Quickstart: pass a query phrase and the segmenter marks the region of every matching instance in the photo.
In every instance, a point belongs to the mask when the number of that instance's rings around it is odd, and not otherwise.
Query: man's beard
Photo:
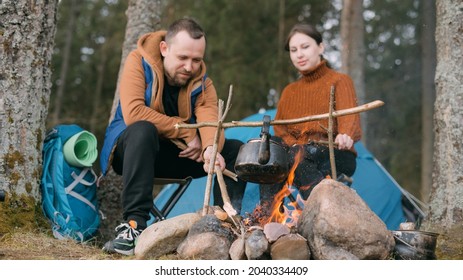
[[[169,84],[170,84],[173,86],[182,87],[188,84],[189,81],[191,80],[192,74],[190,74],[190,77],[186,79],[180,77],[179,73],[176,72],[173,77],[170,74],[166,73],[166,75],[168,79]]]

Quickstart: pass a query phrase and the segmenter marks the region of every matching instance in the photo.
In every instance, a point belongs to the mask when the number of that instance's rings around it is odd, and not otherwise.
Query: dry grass
[[[32,232],[17,228],[14,232],[6,234],[0,236],[0,260],[136,260],[135,256],[126,256],[119,254],[107,254],[102,251],[99,240],[92,240],[85,243],[77,243],[72,240],[59,240],[53,237],[50,231],[38,230]],[[182,259],[176,254],[169,254],[159,258],[159,260],[178,260]]]
[[[103,253],[100,247],[96,245],[97,241],[92,241],[79,244],[72,240],[59,240],[55,238],[48,232],[40,231],[32,232],[28,232],[19,229],[0,237],[0,260],[105,260],[128,259],[134,258],[116,254],[112,255]]]

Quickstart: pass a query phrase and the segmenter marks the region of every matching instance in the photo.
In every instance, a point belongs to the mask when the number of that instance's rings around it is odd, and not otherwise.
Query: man
[[[175,124],[184,123],[214,122],[218,120],[217,94],[211,79],[207,77],[205,64],[203,60],[206,46],[205,34],[202,29],[193,19],[180,19],[172,24],[167,31],[160,31],[142,35],[137,44],[137,49],[128,54],[120,82],[120,102],[114,119],[107,129],[100,160],[104,176],[111,165],[115,172],[122,175],[123,179],[122,201],[124,222],[116,228],[116,239],[106,242],[103,251],[129,255],[133,254],[137,238],[146,225],[153,202],[152,193],[154,177],[169,178],[202,177],[207,175],[216,131],[215,127],[206,127],[197,129],[175,129]],[[232,170],[240,147],[243,143],[237,140],[227,140],[222,137],[219,141],[215,165]],[[225,178],[232,205],[239,212],[246,183],[240,180],[238,182]],[[216,205],[223,205],[217,181],[214,186],[214,201]]]

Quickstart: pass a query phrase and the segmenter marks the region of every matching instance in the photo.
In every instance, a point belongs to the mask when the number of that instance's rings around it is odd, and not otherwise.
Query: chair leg
[[[162,212],[165,216],[167,216],[178,201],[186,190],[187,188],[190,184],[193,178],[191,177],[187,177],[183,183],[179,185],[177,189],[169,199],[165,206],[163,207]]]
[[[162,213],[154,204],[153,202],[153,207],[152,207],[150,212],[155,216],[155,220],[154,222],[160,221],[161,220],[165,220],[165,216]]]
[[[338,181],[345,184],[346,185],[350,187],[352,185],[353,181],[352,177],[350,177],[346,175],[343,173],[342,173],[338,176],[337,181]]]
[[[187,188],[190,184],[193,178],[192,177],[188,177],[185,179],[176,180],[179,185],[163,207],[160,211],[153,203],[153,208],[152,206],[151,212],[155,217],[154,223],[159,222],[157,221],[165,220],[168,215],[178,201],[186,190]]]

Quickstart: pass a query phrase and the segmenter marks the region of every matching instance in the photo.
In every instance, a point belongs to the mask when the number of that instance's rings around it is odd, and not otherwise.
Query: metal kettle
[[[289,165],[288,152],[283,143],[272,140],[269,132],[270,122],[270,116],[266,115],[263,118],[263,126],[260,134],[260,138],[250,140],[240,148],[235,165],[235,171],[239,178],[245,181],[263,184],[273,184],[282,182],[288,176],[289,170]]]

